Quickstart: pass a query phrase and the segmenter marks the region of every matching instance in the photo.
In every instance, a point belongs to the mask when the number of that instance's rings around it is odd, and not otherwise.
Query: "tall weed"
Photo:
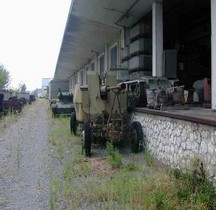
[[[69,132],[69,119],[65,118],[54,118],[50,135],[54,140],[50,140],[51,145],[54,142],[55,151],[58,155],[58,145],[61,144],[62,152],[62,173],[58,175],[54,173],[53,175],[58,182],[52,184],[50,209],[61,209],[60,206],[64,209],[128,209],[164,209],[168,210],[179,209],[201,209],[203,210],[216,209],[216,198],[215,190],[210,183],[205,181],[199,182],[195,181],[192,174],[186,174],[179,170],[169,170],[154,164],[150,153],[145,154],[141,154],[147,163],[147,165],[138,166],[136,160],[123,166],[124,155],[121,155],[117,149],[110,143],[107,143],[107,156],[105,160],[111,166],[105,171],[101,165],[105,162],[100,162],[100,158],[91,157],[90,159],[84,157],[81,153],[81,141]],[[64,203],[63,207],[58,203]],[[97,170],[95,171],[95,166]]]
[[[107,142],[106,146],[108,154],[108,162],[111,166],[113,168],[121,168],[123,165],[122,157],[117,149],[109,142]]]

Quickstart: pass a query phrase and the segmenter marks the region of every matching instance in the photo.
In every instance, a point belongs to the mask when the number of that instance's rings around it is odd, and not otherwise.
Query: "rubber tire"
[[[131,150],[133,153],[137,153],[141,151],[142,151],[143,147],[143,132],[142,127],[140,123],[141,122],[135,121],[134,121],[131,126],[132,127],[131,132]]]
[[[56,115],[56,108],[52,108],[52,116],[55,117]]]
[[[83,125],[83,132],[84,130],[83,137],[83,148],[85,152],[85,155],[88,157],[90,157],[91,153],[91,131],[90,124],[89,122],[85,122]]]
[[[70,122],[70,128],[71,134],[72,134],[76,135],[77,133],[77,126],[76,117],[76,113],[74,112],[71,113]]]

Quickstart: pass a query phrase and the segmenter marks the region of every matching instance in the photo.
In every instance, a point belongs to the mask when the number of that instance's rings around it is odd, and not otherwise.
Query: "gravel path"
[[[44,210],[49,209],[50,179],[49,181],[50,173],[49,169],[50,163],[48,138],[49,120],[49,115],[47,111],[48,107],[48,103],[45,101],[37,101],[30,106],[26,111],[22,112],[17,121],[10,126],[2,133],[0,133],[0,209],[5,210]]]

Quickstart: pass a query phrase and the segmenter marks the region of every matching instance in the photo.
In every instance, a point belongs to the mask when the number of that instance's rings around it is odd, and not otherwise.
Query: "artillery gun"
[[[69,94],[71,93],[65,92],[61,92],[60,88],[59,87],[58,101],[55,102],[57,103],[53,103],[51,104],[52,110],[52,112],[54,116],[57,115],[71,115],[71,114],[74,110],[73,99],[73,95]]]
[[[131,123],[130,116],[127,111],[128,105],[128,97],[126,85],[123,83],[117,85],[116,75],[112,72],[107,72],[105,77],[105,81],[106,82],[102,83],[99,76],[96,72],[88,72],[88,86],[80,86],[78,83],[75,87],[74,96],[74,102],[75,112],[72,112],[71,117],[70,126],[71,130],[75,135],[77,132],[81,133],[82,139],[82,147],[85,152],[86,156],[90,156],[92,143],[97,143],[103,140],[109,141],[114,144],[123,143],[130,143],[132,152],[138,152],[142,149],[143,145],[143,133],[141,125],[138,121]]]

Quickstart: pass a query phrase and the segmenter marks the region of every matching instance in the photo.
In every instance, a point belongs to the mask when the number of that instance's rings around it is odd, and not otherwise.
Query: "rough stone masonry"
[[[180,168],[184,170],[192,169],[191,168],[194,160],[199,160],[203,163],[207,178],[213,182],[216,186],[216,127],[193,122],[165,117],[142,113],[134,112],[132,116],[132,120],[138,120],[142,125],[145,136],[145,140],[147,148],[150,152],[152,156],[163,163],[172,167],[173,168]]]

